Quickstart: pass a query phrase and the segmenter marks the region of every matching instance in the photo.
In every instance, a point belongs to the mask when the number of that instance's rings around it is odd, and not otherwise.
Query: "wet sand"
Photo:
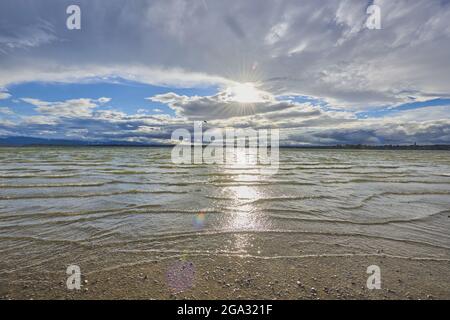
[[[78,290],[68,290],[66,286],[67,275],[63,272],[41,275],[38,281],[35,277],[16,279],[14,273],[10,275],[6,283],[2,282],[0,288],[0,299],[243,299],[421,299],[450,299],[450,261],[425,261],[387,257],[381,254],[380,256],[364,257],[327,257],[268,259],[225,257],[189,257],[170,259],[158,262],[149,262],[138,265],[120,267],[113,270],[92,272],[82,277],[82,288]],[[175,262],[186,265],[193,264],[195,268],[192,286],[182,291],[176,290],[168,283],[167,271]],[[382,278],[381,289],[369,290],[366,286],[367,277],[366,270],[368,265],[380,265]]]

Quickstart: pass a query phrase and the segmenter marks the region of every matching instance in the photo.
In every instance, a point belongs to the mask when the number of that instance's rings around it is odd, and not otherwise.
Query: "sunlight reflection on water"
[[[221,192],[231,199],[232,213],[224,217],[224,229],[232,231],[243,231],[262,230],[267,228],[267,224],[262,213],[254,202],[265,197],[263,190],[259,186],[246,185],[226,187]],[[238,160],[231,165],[222,167],[223,172],[230,175],[235,183],[243,182],[244,181],[248,183],[255,182],[259,182],[263,181],[263,177],[253,169],[258,168],[254,157],[258,157],[254,154],[241,149],[236,149],[236,158]],[[232,245],[233,249],[246,252],[248,248],[253,247],[251,240],[251,233],[234,233],[234,241]],[[240,170],[237,173],[236,168]]]

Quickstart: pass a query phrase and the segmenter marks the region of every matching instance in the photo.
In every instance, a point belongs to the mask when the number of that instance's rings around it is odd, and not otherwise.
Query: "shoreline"
[[[18,274],[10,274],[8,283],[0,279],[1,286],[0,299],[104,299],[108,300],[123,299],[185,299],[189,300],[230,299],[244,300],[251,299],[287,300],[350,299],[383,299],[391,300],[450,299],[450,262],[400,259],[386,256],[372,257],[332,257],[265,259],[218,256],[202,257],[185,256],[184,259],[175,258],[120,267],[113,270],[92,270],[82,277],[82,286],[80,290],[67,290],[65,282],[67,276],[64,272],[56,273],[36,274],[38,279],[28,276],[17,278]],[[195,265],[191,286],[181,290],[170,286],[167,271],[176,263]],[[368,275],[366,271],[367,265],[380,265],[382,278],[380,290],[369,290],[366,286]]]

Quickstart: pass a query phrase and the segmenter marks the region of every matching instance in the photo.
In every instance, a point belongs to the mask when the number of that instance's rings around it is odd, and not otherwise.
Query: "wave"
[[[319,195],[317,196],[312,195],[308,196],[291,196],[273,197],[261,198],[248,201],[244,204],[254,204],[266,202],[290,201],[314,200],[319,199],[331,199],[335,198],[331,196]]]
[[[361,179],[339,180],[333,180],[329,181],[325,180],[320,181],[320,183],[325,184],[340,184],[361,183],[391,183],[406,184],[410,184],[414,183],[417,184],[449,184],[450,186],[450,181],[434,181],[412,180],[394,180],[389,178],[389,176],[386,176],[385,179],[369,179],[371,178],[365,179]]]
[[[222,256],[231,257],[248,258],[264,260],[285,259],[300,259],[311,258],[354,257],[378,257],[399,259],[421,261],[450,262],[450,259],[446,258],[433,257],[429,256],[421,257],[410,256],[394,255],[383,253],[325,253],[315,254],[293,255],[277,255],[269,256],[249,254],[242,251],[214,250],[215,251],[205,250],[178,250],[156,249],[134,250],[129,250],[119,249],[114,252],[133,253],[153,253],[166,254],[164,253],[178,254],[182,257],[187,255],[192,256]],[[139,260],[138,264],[143,263]],[[174,256],[170,256],[172,259]]]
[[[289,220],[301,221],[306,222],[312,222],[335,223],[349,224],[362,225],[385,225],[390,224],[405,223],[423,221],[429,220],[431,218],[438,215],[445,214],[450,212],[450,210],[443,210],[445,211],[440,211],[424,216],[405,219],[389,219],[374,221],[357,221],[353,220],[333,219],[323,219],[295,217],[291,216],[281,215],[269,214],[269,216],[276,219]]]
[[[116,181],[107,181],[103,182],[90,182],[82,183],[84,182],[76,183],[68,183],[48,184],[44,184],[22,185],[16,185],[4,184],[0,184],[0,188],[3,189],[7,189],[34,188],[53,188],[74,187],[92,187],[103,186],[116,183]]]
[[[158,190],[153,191],[137,190],[126,190],[128,191],[123,191],[104,193],[80,194],[69,194],[53,195],[50,197],[47,195],[40,195],[18,196],[0,196],[0,200],[17,200],[38,199],[50,199],[73,198],[85,198],[102,197],[106,197],[118,195],[137,194],[187,194],[187,191],[180,191]]]
[[[25,219],[28,221],[32,219],[48,218],[80,217],[79,219],[71,220],[65,222],[78,222],[82,219],[87,219],[94,220],[113,216],[122,215],[126,216],[140,214],[196,214],[200,213],[209,214],[223,214],[224,211],[213,209],[184,209],[180,208],[166,209],[160,204],[146,204],[144,205],[133,205],[126,208],[111,209],[86,210],[78,212],[63,212],[59,211],[53,212],[28,213],[24,214],[9,214],[6,216],[0,216],[0,221],[17,221],[17,219]],[[52,222],[44,222],[48,224]],[[96,217],[91,217],[96,215]]]
[[[34,175],[0,175],[0,178],[5,179],[24,179],[33,178],[37,179],[41,178],[48,179],[59,179],[77,177],[81,177],[81,175],[80,174],[58,175],[38,175],[32,174]]]
[[[419,195],[417,196],[426,195],[450,195],[450,191],[424,191],[404,192],[393,192],[387,191],[389,192],[384,192],[376,194],[371,195],[362,200],[362,204],[370,201],[373,199],[391,195],[396,196],[410,196]]]
[[[415,240],[378,235],[374,235],[354,232],[350,233],[341,232],[323,231],[290,230],[271,229],[263,230],[256,230],[252,229],[246,230],[229,230],[225,229],[223,230],[217,230],[197,232],[164,232],[156,233],[150,237],[142,238],[135,240],[124,241],[128,244],[135,243],[153,242],[154,241],[159,242],[163,240],[168,240],[188,238],[204,237],[220,235],[235,234],[295,234],[343,237],[354,237],[370,239],[377,239],[411,244],[414,245],[419,245],[436,248],[450,250],[450,246],[444,246],[429,242]],[[109,243],[109,245],[119,245],[125,243],[123,242]]]

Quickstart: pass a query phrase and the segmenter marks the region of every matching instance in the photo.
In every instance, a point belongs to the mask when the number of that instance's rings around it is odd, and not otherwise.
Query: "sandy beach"
[[[450,263],[446,262],[412,260],[378,256],[373,257],[345,257],[291,258],[272,260],[222,257],[208,258],[188,257],[184,260],[170,259],[160,262],[151,262],[131,267],[127,266],[108,271],[94,272],[83,277],[82,289],[70,291],[66,287],[66,276],[64,272],[42,276],[37,281],[34,277],[17,279],[11,274],[7,283],[1,282],[0,298],[5,299],[243,299],[377,299],[450,299],[449,291]],[[166,270],[171,264],[182,262],[195,263],[195,276],[191,288],[181,292],[175,292],[168,286]],[[370,290],[366,288],[367,275],[365,271],[366,267],[372,264],[380,265],[383,271],[382,290]]]

